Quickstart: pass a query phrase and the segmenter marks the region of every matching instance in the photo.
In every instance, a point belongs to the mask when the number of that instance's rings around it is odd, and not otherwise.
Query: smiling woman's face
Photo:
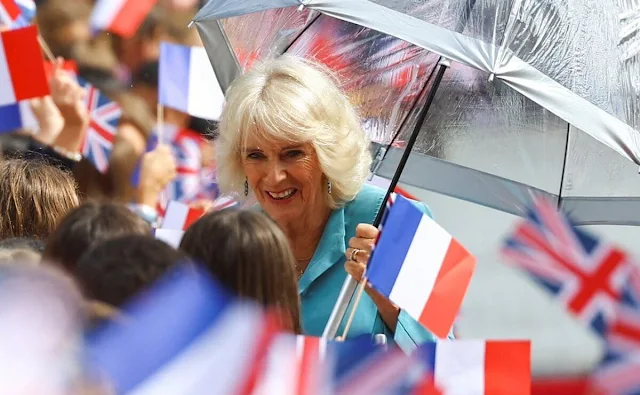
[[[242,153],[242,164],[249,184],[262,208],[269,216],[282,225],[298,220],[302,217],[316,211],[323,212],[326,204],[323,186],[323,174],[315,151],[310,143],[297,144],[285,141],[264,141],[249,137]]]

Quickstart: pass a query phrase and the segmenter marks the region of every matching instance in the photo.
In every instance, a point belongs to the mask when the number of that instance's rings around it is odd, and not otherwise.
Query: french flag
[[[495,341],[473,340],[457,340],[423,344],[416,352],[425,361],[435,380],[436,385],[442,390],[443,394],[460,395],[522,395],[531,394],[531,353],[530,341]]]
[[[45,96],[50,93],[45,73],[41,52],[37,38],[38,33],[36,26],[30,26],[25,28],[0,32],[0,106],[15,104],[23,100]]]
[[[182,394],[186,395],[251,393],[268,346],[278,330],[274,320],[258,306],[233,299],[202,269],[192,264],[181,264],[175,269],[124,308],[125,320],[111,322],[87,338],[86,357],[90,372],[99,378],[107,380],[114,394]]]
[[[191,47],[163,42],[160,49],[159,72],[159,103],[163,105],[186,113],[193,116],[210,120],[218,120],[222,111],[224,96],[208,57],[206,51],[203,47]]]
[[[192,208],[186,204],[176,201],[170,201],[168,204],[161,227],[164,229],[185,230],[201,217],[205,214],[205,210]]]
[[[155,238],[164,242],[175,249],[178,249],[184,235],[184,231],[180,229],[169,229],[157,228],[153,230],[153,234]]]
[[[22,101],[18,103],[0,107],[0,133],[12,132],[21,129],[26,129],[36,131],[39,129],[39,125],[30,107],[29,101]]]
[[[129,38],[133,36],[158,0],[98,0],[94,6],[90,20],[90,26],[95,31],[108,31],[124,38]]]
[[[30,25],[35,16],[36,8],[35,3],[31,0],[0,0],[0,24],[7,26],[11,29],[19,29]]]
[[[374,288],[417,320],[439,338],[447,338],[460,308],[475,268],[475,258],[447,232],[432,219],[424,214],[406,198],[397,195],[394,202],[387,211],[367,269],[367,278]]]
[[[260,394],[299,395],[310,395],[330,393],[330,368],[326,362],[327,340],[319,338],[299,335],[280,334],[270,343],[263,370],[260,372],[256,387],[256,393]]]

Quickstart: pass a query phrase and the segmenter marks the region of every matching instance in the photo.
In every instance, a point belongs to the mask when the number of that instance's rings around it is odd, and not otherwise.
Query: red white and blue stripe
[[[8,132],[12,132],[18,129],[28,129],[34,131],[38,130],[39,126],[30,107],[29,101],[22,101],[19,103],[0,107],[0,133]]]
[[[0,107],[18,103],[21,101],[33,98],[46,96],[50,93],[39,44],[37,38],[37,29],[34,25],[26,28],[6,31],[0,33]]]
[[[435,381],[436,386],[445,394],[483,395],[500,394],[529,394],[531,390],[531,348],[530,341],[495,341],[473,340],[457,340],[426,343],[415,352],[425,362]]]
[[[533,208],[528,211],[526,221],[519,225],[507,240],[502,250],[504,256],[527,272],[538,282],[556,297],[565,307],[602,336],[606,334],[607,327],[616,315],[616,307],[621,299],[622,290],[630,271],[627,255],[619,249],[575,227],[563,213],[559,212],[553,202],[540,198],[535,200]]]
[[[0,0],[0,24],[6,26],[10,29],[17,29],[26,27],[32,24],[32,20],[34,19],[36,11],[36,6],[34,1],[30,0]]]
[[[159,66],[159,103],[163,105],[203,119],[218,120],[221,113],[224,101],[224,95],[221,89],[204,47],[191,47],[161,42]]]
[[[133,36],[138,29],[157,1],[158,0],[99,0],[95,2],[90,19],[90,23],[91,29],[95,32],[105,30],[126,38]]]
[[[96,88],[82,79],[78,78],[78,83],[86,89],[86,94],[85,103],[90,115],[90,120],[85,140],[81,149],[82,155],[94,165],[101,173],[105,173],[109,167],[109,162],[113,146],[113,142],[115,138],[122,113],[120,105],[116,102],[109,99],[105,96]]]
[[[191,202],[196,200],[201,191],[202,185],[201,175],[202,165],[202,158],[201,145],[204,143],[202,137],[196,132],[186,129],[179,129],[172,125],[168,125],[163,132],[166,141],[170,141],[170,145],[173,152],[176,163],[177,176],[167,187],[166,191],[169,199],[185,202]]]
[[[90,370],[109,381],[115,393],[156,394],[181,394],[185,395],[251,393],[263,360],[260,356],[265,353],[277,328],[261,307],[235,300],[226,293],[204,270],[190,264],[183,264],[178,266],[150,289],[123,309],[127,319],[122,322],[114,321],[89,336],[86,349]]]
[[[446,338],[449,334],[462,302],[475,268],[475,258],[447,232],[406,198],[398,195],[387,204],[392,206],[383,218],[383,223],[368,266],[366,276],[374,288],[418,321],[439,338]]]

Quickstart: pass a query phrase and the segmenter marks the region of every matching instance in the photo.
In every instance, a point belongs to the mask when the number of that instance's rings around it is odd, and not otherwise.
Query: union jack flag
[[[78,83],[87,90],[85,101],[86,106],[89,112],[90,120],[86,136],[81,149],[82,155],[94,165],[101,173],[105,173],[109,167],[109,161],[111,154],[114,140],[122,113],[120,105],[104,96],[98,89],[82,79],[78,78]]]
[[[533,209],[528,210],[527,220],[520,224],[506,241],[502,251],[505,257],[525,270],[549,291],[571,312],[584,322],[588,324],[604,338],[607,329],[616,315],[616,310],[631,268],[625,253],[610,244],[602,242],[593,236],[576,228],[566,216],[557,210],[554,204],[545,198],[534,199]]]
[[[594,393],[600,395],[636,395],[640,394],[640,355],[640,351],[624,355],[614,359],[604,361],[591,378],[590,382]]]
[[[26,27],[32,24],[32,21],[35,16],[36,6],[33,0],[0,0],[0,24],[7,26],[10,29],[17,29]]]
[[[176,161],[177,169],[177,176],[168,186],[166,190],[169,200],[175,200],[187,203],[194,201],[198,196],[201,190],[201,180],[202,160],[201,145],[203,142],[202,137],[196,132],[186,129],[179,129],[176,127],[171,127],[172,130],[166,134],[167,141],[171,141],[171,147]]]
[[[617,307],[615,318],[613,319],[607,332],[606,341],[610,352],[619,353],[640,352],[640,268],[634,267],[622,292],[622,299],[620,303]]]

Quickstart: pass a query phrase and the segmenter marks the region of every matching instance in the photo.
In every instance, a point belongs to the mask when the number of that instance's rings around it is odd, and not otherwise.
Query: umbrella
[[[516,215],[522,214],[532,195],[542,194],[556,200],[580,224],[640,224],[640,187],[635,179],[640,161],[639,109],[640,83],[638,61],[639,44],[636,21],[640,13],[632,1],[538,0],[270,0],[210,0],[194,19],[223,89],[254,61],[286,52],[315,59],[331,66],[342,77],[344,88],[363,115],[363,126],[378,148],[374,172],[397,181],[401,167],[407,165],[401,177],[405,183]],[[339,305],[350,298],[354,283],[344,287]],[[338,308],[328,328],[343,316]],[[407,141],[406,148],[391,147],[398,140]]]

